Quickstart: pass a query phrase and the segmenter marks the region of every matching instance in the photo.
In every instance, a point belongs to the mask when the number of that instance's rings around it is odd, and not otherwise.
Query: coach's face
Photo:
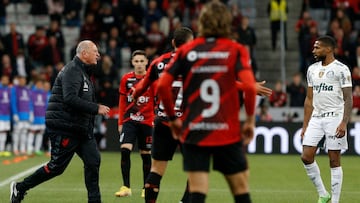
[[[91,65],[95,65],[97,64],[99,59],[100,59],[100,52],[99,54],[97,46],[93,43],[91,43],[90,45],[89,43],[89,48],[86,50],[85,50],[83,54],[84,54],[84,58],[86,59],[86,63]]]

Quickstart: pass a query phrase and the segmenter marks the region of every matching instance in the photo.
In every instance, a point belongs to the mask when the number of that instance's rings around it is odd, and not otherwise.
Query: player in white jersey
[[[333,38],[328,36],[318,37],[314,44],[313,53],[315,58],[318,62],[314,63],[308,68],[307,75],[308,88],[307,92],[307,96],[304,103],[304,120],[301,134],[303,141],[303,150],[301,158],[308,176],[315,186],[319,195],[318,203],[326,203],[330,201],[333,203],[339,203],[343,177],[343,173],[340,161],[341,150],[347,150],[347,126],[350,116],[352,108],[352,87],[351,74],[347,66],[335,59],[334,55],[334,51],[336,44]],[[323,137],[325,146],[328,151],[331,171],[331,195],[326,190],[321,177],[319,168],[315,160],[315,155]]]

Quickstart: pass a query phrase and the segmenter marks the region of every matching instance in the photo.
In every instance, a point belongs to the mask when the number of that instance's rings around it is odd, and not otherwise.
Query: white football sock
[[[5,151],[5,147],[6,137],[7,137],[6,132],[0,132],[0,152],[1,152]]]
[[[19,151],[19,146],[20,132],[20,128],[19,130],[18,126],[14,126],[14,129],[12,135],[12,140],[13,152],[18,153]]]
[[[305,168],[308,176],[309,178],[313,183],[317,190],[320,197],[322,197],[327,195],[327,192],[324,185],[320,174],[320,170],[315,160],[312,164],[304,165]]]
[[[33,146],[34,142],[34,134],[33,132],[29,132],[27,136],[28,136],[27,139],[27,152],[29,155],[33,153],[34,149],[34,144]]]
[[[339,203],[341,190],[342,186],[343,174],[343,172],[341,165],[340,167],[331,168],[331,180],[332,198],[332,203]]]
[[[43,132],[38,132],[35,136],[35,151],[40,151],[42,146],[43,138]]]

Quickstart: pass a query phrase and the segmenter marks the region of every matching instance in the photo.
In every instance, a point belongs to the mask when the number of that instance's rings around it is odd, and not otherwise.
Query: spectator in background
[[[9,77],[6,75],[1,75],[0,86],[0,101],[1,105],[0,106],[0,157],[5,156],[3,157],[7,157],[11,155],[11,152],[6,151],[6,143],[7,135],[10,131],[11,127],[11,106],[10,101],[11,95],[10,86],[9,88],[10,81]]]
[[[49,44],[44,48],[43,53],[44,65],[49,65],[54,66],[58,64],[58,63],[62,63],[64,60],[64,54],[62,50],[58,48],[57,42],[57,38],[54,36],[52,35],[48,37]]]
[[[17,31],[16,25],[15,23],[11,23],[9,24],[10,32],[4,36],[4,46],[7,52],[10,56],[13,63],[16,61],[16,57],[18,56],[20,50],[21,51],[25,52],[25,46],[24,42],[23,35]]]
[[[81,23],[80,16],[80,12],[82,8],[82,0],[64,0],[64,8],[63,15],[65,20],[65,24],[68,26],[73,26],[80,27]]]
[[[84,40],[88,39],[90,40],[97,41],[99,37],[100,28],[99,27],[95,20],[95,14],[93,13],[90,13],[86,14],[84,22],[81,26],[80,29],[80,40]]]
[[[1,0],[0,3],[0,25],[5,25],[6,23],[6,7],[8,4],[10,0]]]
[[[360,87],[359,85],[355,85],[353,90],[352,97],[353,95],[353,111],[356,115],[360,115]]]
[[[260,104],[260,109],[258,113],[256,115],[256,122],[270,122],[272,121],[272,117],[270,113],[269,112],[269,108],[267,104],[262,104],[261,106]]]
[[[251,59],[251,63],[254,74],[256,74],[257,70],[257,66],[255,56],[254,50],[257,40],[255,30],[251,27],[249,25],[249,19],[247,16],[243,16],[241,20],[241,23],[237,30],[238,36],[238,42],[248,47]]]
[[[355,66],[352,70],[352,78],[353,86],[360,86],[360,68],[356,66],[356,68]]]
[[[106,51],[106,54],[111,57],[112,62],[114,65],[114,67],[121,68],[122,57],[121,53],[121,49],[118,45],[118,41],[116,39],[112,38],[110,39],[109,39]]]
[[[118,15],[114,13],[112,8],[110,4],[106,3],[103,3],[101,8],[98,13],[99,15],[100,29],[101,31],[110,32],[110,29],[113,27],[120,27],[120,23],[118,17]]]
[[[295,26],[295,30],[298,34],[298,41],[300,58],[299,69],[303,74],[305,77],[306,75],[306,70],[309,64],[307,60],[308,58],[308,51],[312,49],[312,45],[313,44],[309,45],[309,40],[311,35],[310,33],[310,29],[315,26],[317,26],[317,22],[312,19],[309,12],[305,10],[305,11],[302,12],[301,18],[297,21]]]
[[[275,51],[276,47],[277,35],[280,31],[281,27],[281,22],[284,29],[282,30],[284,31],[283,36],[279,39],[284,38],[284,46],[286,50],[287,48],[287,30],[286,26],[288,9],[287,0],[270,0],[269,4],[267,9],[270,20],[271,36],[271,42],[272,50]]]
[[[98,16],[98,12],[101,8],[101,0],[88,0],[87,2],[86,0],[84,15],[85,19],[86,17],[89,13],[93,13],[95,17],[96,20]]]
[[[65,42],[63,33],[60,27],[60,23],[61,21],[56,20],[52,20],[51,19],[50,24],[49,28],[46,31],[46,37],[55,36],[57,44],[56,42],[56,44],[58,49],[60,49],[61,52],[63,52],[65,47]]]
[[[292,82],[286,87],[286,91],[289,95],[290,103],[290,107],[303,107],[306,95],[306,88],[302,80],[302,74],[300,73],[295,73],[292,77]]]
[[[163,15],[160,9],[159,8],[156,0],[149,0],[147,6],[147,8],[145,12],[145,27],[146,31],[149,31],[151,27],[152,22],[157,21],[155,22],[159,22]]]
[[[149,54],[152,55],[163,51],[164,44],[166,39],[164,34],[160,31],[159,27],[159,23],[158,21],[154,21],[150,24],[150,28],[146,35],[147,37],[147,39],[151,48],[153,48],[153,53]]]
[[[32,15],[46,15],[50,14],[48,12],[48,7],[46,1],[47,0],[29,0],[27,1],[31,4],[30,13]]]
[[[334,20],[337,20],[339,23],[340,27],[343,31],[344,33],[344,37],[349,39],[352,31],[352,24],[349,17],[346,14],[343,9],[337,9],[336,12],[336,16],[335,14]]]
[[[48,0],[46,1],[48,8],[48,12],[50,16],[51,21],[55,20],[59,22],[61,22],[62,18],[62,14],[64,10],[64,0]]]
[[[36,29],[35,33],[31,34],[28,40],[27,46],[28,50],[28,52],[31,62],[36,69],[44,65],[43,51],[48,44],[48,38],[46,37],[45,28],[41,26],[37,26]]]
[[[272,92],[271,96],[269,98],[270,105],[273,107],[282,107],[286,106],[287,100],[287,96],[286,92],[283,91],[283,82],[279,80],[275,83],[274,90]]]
[[[11,59],[9,55],[7,54],[3,54],[1,58],[0,70],[0,74],[1,76],[5,76],[9,77],[12,82],[13,78],[17,75],[17,70],[15,66],[11,63]]]
[[[135,22],[139,25],[143,25],[143,23],[145,16],[145,9],[142,5],[140,0],[130,0],[124,3],[123,2],[122,8],[120,8],[122,11],[124,19],[125,19],[129,16],[132,16]]]
[[[118,26],[113,26],[115,27],[112,27],[108,33],[109,35],[109,40],[112,39],[116,40],[116,43],[118,47],[122,47],[124,44],[124,42],[121,36],[120,37],[119,28]]]
[[[34,86],[32,87],[30,92],[31,102],[31,107],[32,105],[34,119],[33,120],[30,124],[28,136],[27,149],[27,153],[31,155],[31,154],[35,153],[37,155],[43,155],[43,151],[40,149],[42,148],[43,136],[45,129],[45,114],[47,106],[48,97],[48,93],[44,88],[44,81],[40,78],[36,78],[34,82]]]
[[[30,105],[30,90],[27,86],[27,82],[26,77],[22,76],[23,75],[18,75],[16,79],[19,82],[11,88],[11,106],[13,126],[12,139],[13,143],[13,153],[18,156],[19,154],[26,155],[27,153],[27,149],[26,145],[28,140],[28,131],[30,124],[33,120],[34,117]]]

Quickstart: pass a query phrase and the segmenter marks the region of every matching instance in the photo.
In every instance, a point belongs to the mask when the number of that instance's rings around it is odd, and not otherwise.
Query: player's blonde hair
[[[212,1],[206,4],[205,4],[201,11],[200,16],[198,21],[199,29],[199,36],[206,37],[230,37],[231,33],[231,27],[232,17],[230,12],[226,6],[222,2],[218,1]]]

